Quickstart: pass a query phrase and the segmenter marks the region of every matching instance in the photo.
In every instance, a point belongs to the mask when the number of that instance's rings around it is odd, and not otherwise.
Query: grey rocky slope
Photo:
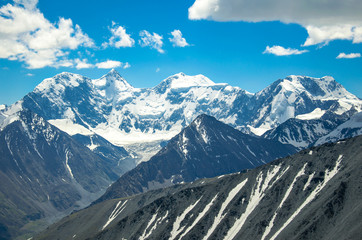
[[[0,131],[0,239],[9,239],[22,234],[39,230],[42,226],[51,223],[76,209],[83,208],[100,196],[110,184],[119,177],[120,171],[117,166],[120,161],[109,158],[100,157],[85,146],[75,141],[72,137],[53,126],[36,114],[28,110],[23,110],[14,115],[6,127]]]
[[[72,214],[49,228],[35,239],[140,239],[329,239],[360,239],[362,232],[362,205],[360,200],[362,196],[362,136],[305,150],[287,158],[276,160],[252,170],[211,179],[201,179],[189,184],[184,184],[131,197],[109,200]]]
[[[282,144],[277,141],[270,140],[252,136],[243,133],[217,120],[213,117],[206,115],[200,115],[187,127],[169,141],[167,145],[148,161],[140,164],[135,168],[121,176],[106,192],[97,202],[109,199],[133,195],[152,189],[163,187],[182,182],[190,182],[200,178],[213,177],[256,167],[276,159],[295,153],[296,151],[293,146]]]
[[[216,84],[203,75],[190,76],[180,73],[163,80],[160,84],[152,88],[139,89],[132,86],[114,70],[99,79],[90,79],[77,74],[67,73],[62,73],[43,81],[31,92],[15,105],[30,109],[61,129],[84,129],[98,134],[114,144],[120,145],[145,141],[169,140],[190,123],[200,114],[204,113],[212,116],[242,131],[259,135],[278,126],[289,119],[301,117],[305,120],[318,119],[325,113],[329,112],[340,115],[354,108],[357,112],[361,111],[362,102],[331,77],[315,78],[300,76],[292,76],[278,80],[258,93],[252,94],[237,87],[233,87],[227,84]],[[14,111],[14,106],[10,106],[0,112],[0,121]]]

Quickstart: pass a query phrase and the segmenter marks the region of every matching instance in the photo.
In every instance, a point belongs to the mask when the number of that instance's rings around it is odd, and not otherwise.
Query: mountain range
[[[68,216],[39,235],[34,239],[182,239],[360,239],[362,226],[361,218],[362,208],[360,200],[362,196],[361,180],[362,152],[362,136],[307,149],[287,158],[276,160],[246,172],[241,172],[209,179],[201,179],[191,183],[177,185],[166,189],[150,191],[146,193],[102,202]]]
[[[316,133],[306,130],[306,134],[315,135],[310,139],[306,140],[303,136],[283,137],[283,142],[288,143],[300,148],[306,147],[331,131],[335,126],[341,123],[340,115],[344,115],[343,121],[362,109],[362,101],[345,89],[331,77],[315,78],[300,76],[292,76],[278,80],[258,93],[253,94],[239,88],[225,84],[215,83],[203,75],[190,76],[180,73],[169,77],[153,88],[136,88],[132,86],[114,70],[100,78],[93,80],[77,74],[67,73],[62,73],[41,82],[36,88],[17,103],[0,111],[0,121],[10,115],[19,108],[29,109],[69,134],[98,134],[112,143],[121,146],[134,143],[168,140],[177,134],[200,114],[207,114],[246,133],[252,133],[260,136],[269,130],[273,130],[290,119],[295,119],[301,122],[319,119],[324,116],[329,123],[322,123],[322,130]]]

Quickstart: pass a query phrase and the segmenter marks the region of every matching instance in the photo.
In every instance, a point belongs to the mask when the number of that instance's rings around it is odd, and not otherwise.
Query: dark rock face
[[[101,195],[109,184],[118,178],[119,176],[112,163],[94,153],[65,133],[51,125],[42,118],[28,110],[23,110],[17,114],[15,121],[5,127],[0,133],[0,225],[1,233],[6,240],[7,235],[13,237],[27,232],[28,230],[20,230],[26,223],[38,221],[52,222],[62,216],[87,205]]]
[[[182,182],[190,182],[200,178],[211,177],[240,171],[257,167],[267,162],[295,153],[294,147],[274,141],[247,135],[207,115],[201,115],[180,133],[169,141],[166,147],[161,150],[147,162],[142,163],[132,170],[123,175],[120,179],[109,188],[105,194],[97,202],[108,199],[133,195],[152,189],[163,187]]]
[[[34,239],[68,239],[74,236],[84,239],[249,239],[360,239],[362,226],[362,207],[360,201],[362,197],[362,150],[362,136],[331,144],[327,144],[302,151],[292,156],[274,161],[249,171],[210,179],[200,179],[192,183],[178,185],[168,188],[156,190],[126,198],[109,200],[92,206],[65,218]]]

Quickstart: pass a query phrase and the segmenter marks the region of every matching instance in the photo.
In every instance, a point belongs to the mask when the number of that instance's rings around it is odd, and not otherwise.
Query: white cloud
[[[156,33],[150,34],[148,31],[144,30],[139,33],[139,34],[141,37],[140,41],[139,39],[139,43],[142,47],[146,47],[147,46],[156,50],[161,53],[164,53],[164,50],[162,49],[163,43],[162,39],[164,38]]]
[[[189,46],[189,45],[186,40],[186,39],[182,37],[182,34],[180,30],[175,30],[171,32],[171,34],[173,37],[174,38],[169,38],[170,42],[174,43],[173,44],[173,46],[180,47],[184,47]]]
[[[79,60],[81,59],[75,59],[75,65],[76,69],[83,69],[95,67],[93,66],[95,65],[88,63],[87,59]]]
[[[34,76],[34,74],[30,73],[25,74],[30,77]]]
[[[103,43],[102,46],[105,47],[111,46],[114,47],[118,48],[125,47],[133,47],[135,43],[134,39],[131,38],[131,35],[126,33],[126,29],[124,27],[120,26],[116,26],[116,25],[113,21],[112,24],[112,28],[110,28],[111,33],[112,31],[112,36],[109,40],[109,42]]]
[[[120,67],[122,66],[122,62],[118,61],[110,60],[106,60],[108,61],[101,62],[96,64],[96,67],[102,69],[108,69]]]
[[[94,45],[93,40],[83,33],[81,29],[78,25],[73,26],[72,20],[68,19],[60,18],[58,22],[53,24],[46,19],[36,6],[38,2],[37,0],[15,0],[13,4],[9,4],[5,5],[0,8],[0,58],[25,62],[28,68],[42,68],[48,66],[56,67],[61,61],[65,61],[67,54],[66,50],[73,50],[81,46],[90,47]]]
[[[361,56],[361,54],[359,53],[351,53],[349,54],[341,53],[335,58],[340,59],[345,59],[360,58]]]
[[[160,68],[157,68],[156,71],[156,73],[160,71]]]
[[[331,41],[336,40],[352,40],[354,44],[355,43],[361,43],[362,41],[362,27],[356,27],[352,25],[342,25],[338,26],[321,26],[323,27],[307,26],[306,28],[309,36],[308,37],[303,46],[307,46],[319,44],[327,44]]]
[[[272,1],[268,0],[196,0],[193,5],[189,8],[189,18],[194,20],[203,19],[208,19],[218,21],[240,21],[251,22],[274,21],[280,21],[286,23],[296,23],[301,25],[307,29],[309,36],[304,45],[306,46],[318,44],[326,44],[330,41],[338,39],[351,40],[355,43],[362,43],[362,1],[358,0],[350,0],[346,1],[336,0],[300,0],[296,1],[284,0],[276,0]]]
[[[131,65],[127,62],[123,65],[123,69],[127,69],[131,67]]]
[[[302,50],[287,48],[285,48],[281,46],[275,46],[269,47],[268,45],[263,53],[264,54],[273,54],[277,56],[282,56],[297,55],[302,54],[309,51],[306,50]]]

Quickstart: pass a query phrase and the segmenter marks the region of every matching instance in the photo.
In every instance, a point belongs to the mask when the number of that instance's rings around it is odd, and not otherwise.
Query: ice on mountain
[[[302,114],[296,116],[297,119],[306,120],[318,119],[324,115],[326,111],[319,108],[314,109],[311,113],[310,111],[310,113]]]
[[[74,123],[72,120],[68,119],[55,119],[53,120],[48,120],[49,123],[70,135],[80,134],[85,135],[90,135],[94,134],[93,132],[81,125]]]

